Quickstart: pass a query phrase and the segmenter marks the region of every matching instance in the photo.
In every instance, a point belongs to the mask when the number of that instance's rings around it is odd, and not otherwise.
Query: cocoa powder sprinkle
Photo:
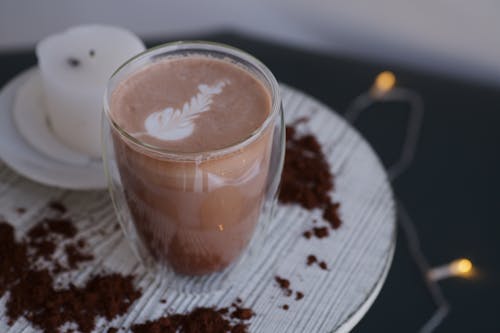
[[[341,204],[337,203],[333,203],[329,202],[326,206],[324,210],[323,217],[330,225],[332,229],[337,229],[341,226],[342,222],[339,216],[338,210]]]
[[[330,167],[325,156],[322,151],[321,146],[314,135],[310,134],[298,135],[297,130],[298,122],[296,124],[286,127],[286,149],[284,167],[281,180],[281,188],[279,196],[279,201],[284,204],[293,203],[301,205],[304,208],[310,210],[318,208],[323,210],[323,218],[335,229],[341,225],[341,221],[338,213],[339,203],[333,203],[329,193],[334,189],[334,178],[330,170]]]
[[[72,269],[73,269],[77,268],[78,264],[85,261],[90,261],[94,259],[93,255],[81,252],[74,244],[69,244],[65,246],[65,254],[66,252],[68,266]]]
[[[6,315],[9,323],[13,324],[18,318],[23,317],[36,327],[46,332],[59,332],[61,326],[67,323],[74,323],[78,332],[88,333],[95,329],[96,318],[103,317],[109,320],[125,313],[136,299],[140,297],[141,292],[134,287],[133,276],[125,276],[115,273],[111,274],[94,276],[81,287],[70,284],[66,286],[57,285],[57,290],[54,285],[54,274],[63,271],[60,262],[50,257],[61,240],[70,241],[77,231],[70,220],[52,219],[44,219],[28,231],[27,236],[18,242],[15,238],[14,228],[6,222],[0,222],[0,297],[9,291],[8,297],[6,301]],[[78,254],[72,261],[77,262],[83,259],[76,246],[70,244],[73,248],[68,256],[71,262],[71,256]],[[53,265],[54,269],[41,268],[36,264],[41,257]]]
[[[315,237],[320,238],[324,238],[329,236],[329,231],[327,227],[315,227],[313,228],[313,232],[315,236]]]
[[[79,239],[77,242],[77,246],[80,248],[82,248],[86,246],[86,242],[85,239],[81,238],[83,239]]]
[[[236,310],[231,314],[231,318],[236,318],[242,320],[247,320],[251,319],[254,314],[252,310],[249,308],[236,308]]]
[[[42,257],[47,260],[53,255],[56,249],[56,245],[52,241],[46,240],[42,240],[37,242],[33,242],[29,245],[35,249],[36,253],[36,255]]]
[[[73,237],[77,234],[77,229],[73,224],[71,219],[66,218],[62,219],[58,218],[54,219],[44,218],[27,232],[26,241],[30,248],[34,250],[34,258],[42,258],[53,266],[52,273],[57,274],[68,270],[75,269],[81,262],[93,260],[93,255],[86,253],[83,249],[87,243],[82,237],[74,244]],[[63,264],[54,258],[51,258],[57,247],[61,242],[65,242],[64,250],[66,255],[66,264]],[[73,241],[68,244],[67,241]]]
[[[0,298],[11,287],[15,284],[19,277],[23,275],[27,266],[29,265],[27,254],[27,247],[25,243],[18,243],[15,239],[14,228],[9,224],[4,221],[0,222]]]
[[[313,264],[317,262],[317,260],[316,256],[312,255],[309,255],[307,258],[307,266],[311,266]]]
[[[58,213],[63,214],[67,212],[67,210],[66,206],[62,203],[58,201],[51,201],[50,203],[49,201],[48,207],[55,211],[60,212]]]
[[[281,276],[277,276],[276,275],[275,280],[278,284],[281,289],[285,291],[289,290],[290,286],[290,281],[287,279],[279,277]]]
[[[229,313],[229,309],[226,307],[222,308],[221,307],[218,311],[219,313],[224,315],[228,313]]]
[[[45,222],[47,225],[50,232],[62,235],[63,236],[69,238],[71,238],[75,236],[77,232],[77,230],[74,226],[71,219],[65,218],[47,218],[46,217]]]
[[[240,324],[235,325],[231,330],[231,333],[246,333],[248,332],[247,327],[248,329],[248,325],[240,323]]]
[[[247,325],[241,322],[233,323],[221,309],[209,308],[197,308],[186,314],[175,314],[163,317],[141,324],[134,324],[131,328],[134,333],[175,333],[179,332],[186,333],[223,333],[227,332],[236,333],[248,333]],[[240,320],[236,316],[235,320]]]

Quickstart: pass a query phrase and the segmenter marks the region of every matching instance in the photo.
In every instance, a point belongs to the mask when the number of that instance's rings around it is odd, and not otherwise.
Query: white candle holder
[[[59,140],[73,150],[83,153],[96,158],[101,158],[101,146],[100,133],[103,96],[107,80],[116,69],[127,60],[145,49],[144,45],[140,39],[129,31],[117,27],[101,25],[81,25],[48,37],[39,42],[36,48],[37,57],[42,79],[45,106],[51,129]]]

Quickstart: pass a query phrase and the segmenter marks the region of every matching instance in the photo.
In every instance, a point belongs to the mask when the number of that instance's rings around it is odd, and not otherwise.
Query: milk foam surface
[[[227,61],[200,56],[195,57],[164,59],[150,65],[135,73],[118,85],[111,97],[111,116],[116,123],[130,134],[145,143],[174,152],[201,152],[228,147],[244,140],[262,125],[271,110],[271,99],[267,90],[260,81],[247,71]]]

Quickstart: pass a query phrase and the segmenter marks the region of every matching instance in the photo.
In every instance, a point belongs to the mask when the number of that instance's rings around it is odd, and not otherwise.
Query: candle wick
[[[73,67],[78,67],[80,64],[80,60],[76,58],[72,57],[69,57],[67,61],[70,66]]]

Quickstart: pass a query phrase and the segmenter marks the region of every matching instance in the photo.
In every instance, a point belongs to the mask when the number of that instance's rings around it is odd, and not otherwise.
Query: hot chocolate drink
[[[109,116],[114,123],[112,134],[115,156],[126,200],[138,235],[144,245],[156,260],[183,274],[198,275],[220,271],[234,262],[248,245],[260,216],[265,198],[273,135],[273,124],[266,121],[271,114],[272,104],[269,90],[256,75],[228,60],[199,55],[160,59],[131,74],[118,84],[111,95]]]

